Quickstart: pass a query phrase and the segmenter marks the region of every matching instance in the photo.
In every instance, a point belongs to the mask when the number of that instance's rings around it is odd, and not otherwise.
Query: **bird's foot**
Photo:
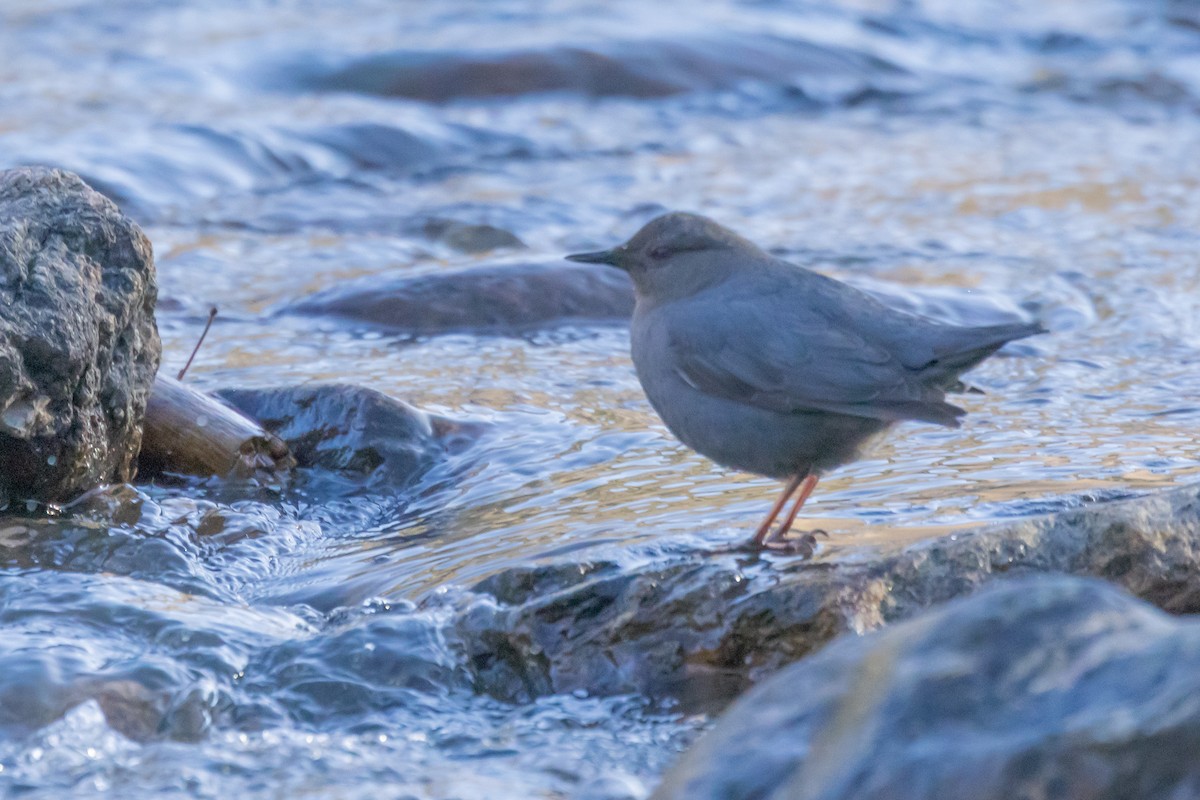
[[[786,536],[781,538],[768,540],[760,545],[755,542],[751,542],[751,546],[756,550],[767,551],[783,554],[800,556],[804,558],[810,558],[814,555],[817,544],[817,535],[828,537],[828,533],[820,529],[816,529],[800,535]]]
[[[791,536],[783,536],[778,539],[770,539],[761,543],[754,538],[738,549],[755,553],[778,553],[782,555],[797,555],[801,558],[811,558],[817,548],[817,536],[830,537],[825,531],[818,529]]]

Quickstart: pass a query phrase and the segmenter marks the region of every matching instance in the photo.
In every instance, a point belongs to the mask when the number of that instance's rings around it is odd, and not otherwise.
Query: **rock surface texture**
[[[480,430],[478,425],[432,415],[376,391],[346,383],[265,389],[225,389],[217,393],[225,402],[253,418],[289,445],[299,467],[363,476],[368,486],[401,487],[420,475],[447,452],[466,447]]]
[[[0,172],[0,501],[30,499],[52,502],[68,500],[99,483],[132,478],[141,441],[140,423],[162,350],[155,322],[156,280],[151,245],[138,227],[113,204],[71,173],[43,168],[22,168]]]
[[[814,657],[789,667],[738,701],[668,775],[652,798],[656,800],[843,800],[875,798],[898,800],[1005,800],[1012,798],[1164,799],[1200,796],[1200,621],[1174,619],[1103,582],[1058,576],[1021,580],[985,591],[868,637],[842,639]]]
[[[456,621],[457,634],[481,690],[503,698],[520,699],[547,693],[581,691],[597,694],[643,693],[709,697],[721,691],[728,695],[815,651],[842,633],[864,633],[970,593],[994,581],[1030,574],[1061,573],[1104,578],[1175,614],[1200,611],[1200,488],[1188,487],[1132,500],[1087,506],[1038,519],[968,531],[892,551],[857,553],[852,559],[835,551],[814,561],[727,553],[698,554],[695,541],[665,541],[638,550],[617,548],[587,560],[563,560],[507,569],[475,587],[486,599],[463,610]]]

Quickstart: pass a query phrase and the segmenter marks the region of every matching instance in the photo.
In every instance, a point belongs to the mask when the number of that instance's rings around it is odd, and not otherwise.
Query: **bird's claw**
[[[790,555],[797,555],[803,558],[810,558],[814,555],[817,544],[817,535],[828,537],[828,533],[821,529],[816,529],[797,536],[769,540],[756,547],[762,550]]]

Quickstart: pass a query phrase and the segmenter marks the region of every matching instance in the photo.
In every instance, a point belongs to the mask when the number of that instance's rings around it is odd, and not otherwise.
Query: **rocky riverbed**
[[[1186,3],[964,3],[705,3],[701,5],[446,3],[16,3],[0,8],[0,168],[44,164],[80,175],[5,180],[0,189],[0,489],[0,794],[19,796],[522,798],[997,796],[1177,797],[1196,793],[1190,617],[1197,604],[1197,313],[1197,16]],[[800,525],[828,530],[812,560],[731,552],[770,503],[774,482],[721,471],[671,440],[646,404],[627,361],[629,288],[622,275],[565,263],[561,254],[616,244],[657,212],[676,208],[709,214],[780,255],[942,320],[981,324],[1034,316],[1052,333],[1013,345],[974,374],[962,430],[905,425],[873,455],[825,479]],[[221,310],[186,384],[225,399],[287,443],[297,465],[274,480],[131,472],[153,371],[181,367],[214,304]]]

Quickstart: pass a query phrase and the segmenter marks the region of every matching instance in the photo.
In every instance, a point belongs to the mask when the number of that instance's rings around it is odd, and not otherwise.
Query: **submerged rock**
[[[517,96],[549,92],[567,92],[593,97],[624,96],[646,98],[663,97],[691,91],[732,89],[747,81],[789,84],[792,80],[811,79],[847,85],[856,92],[877,83],[884,87],[905,73],[895,65],[854,50],[773,36],[727,33],[717,37],[677,41],[645,39],[605,42],[590,46],[560,46],[542,49],[467,52],[407,51],[374,54],[338,62],[313,56],[280,69],[276,82],[308,90],[343,91],[444,102],[471,97]]]
[[[493,265],[395,278],[365,278],[302,298],[282,311],[286,313],[338,317],[414,337],[454,333],[514,335],[569,324],[626,324],[631,316],[635,302],[632,284],[627,275],[612,267],[556,262]],[[891,308],[951,324],[968,325],[1004,324],[1026,320],[1029,315],[1005,296],[951,288],[913,289],[896,284],[858,279],[853,283]],[[437,221],[428,223],[425,234],[461,251],[480,252],[495,248],[524,246],[511,233],[489,227]],[[1081,310],[1072,319],[1087,315]]]
[[[332,384],[268,389],[227,389],[215,393],[229,404],[253,418],[288,445],[299,467],[316,468],[362,476],[369,484],[404,485],[437,461],[445,452],[473,439],[479,426],[433,415],[376,391],[352,385]]]
[[[52,502],[66,501],[102,482],[128,480],[133,476],[141,440],[141,421],[162,350],[153,314],[157,283],[151,247],[141,230],[111,203],[73,174],[45,168],[23,168],[0,172],[0,500],[29,499]]]
[[[631,283],[625,274],[608,267],[566,265],[561,263],[534,263],[483,267],[381,281],[376,278],[336,287],[300,301],[286,311],[310,315],[329,315],[382,327],[397,333],[419,336],[453,332],[512,334],[575,322],[627,321],[632,312],[634,300]]]
[[[288,611],[220,602],[161,587],[150,581],[48,568],[0,572],[0,690],[0,738],[23,737],[52,724],[81,704],[96,704],[110,727],[134,741],[198,741],[205,736],[222,708],[230,708],[229,687],[246,664],[246,653],[258,643],[273,644],[295,634],[304,624]]]
[[[659,800],[815,799],[984,800],[1037,797],[1136,798],[1151,800],[1197,796],[1200,786],[1200,621],[1173,619],[1103,582],[1057,576],[1016,582],[986,591],[868,637],[842,639],[818,655],[789,667],[738,701],[667,776],[652,798]]]
[[[524,249],[525,245],[517,236],[507,230],[486,224],[473,224],[451,219],[433,218],[426,221],[422,227],[422,233],[431,240],[443,244],[462,253],[480,254],[502,249]]]
[[[648,556],[627,551],[608,557],[543,563],[505,570],[474,587],[490,598],[461,612],[455,630],[481,690],[506,699],[522,699],[546,693],[581,691],[598,694],[639,693],[728,698],[747,685],[820,648],[840,634],[865,632],[913,615],[930,606],[972,593],[984,584],[1018,575],[1058,573],[1103,577],[1175,614],[1200,611],[1200,488],[1187,488],[1128,501],[1086,507],[1009,525],[987,527],[891,551],[856,553],[854,559],[809,561],[744,554],[701,553],[690,547],[667,543]]]

